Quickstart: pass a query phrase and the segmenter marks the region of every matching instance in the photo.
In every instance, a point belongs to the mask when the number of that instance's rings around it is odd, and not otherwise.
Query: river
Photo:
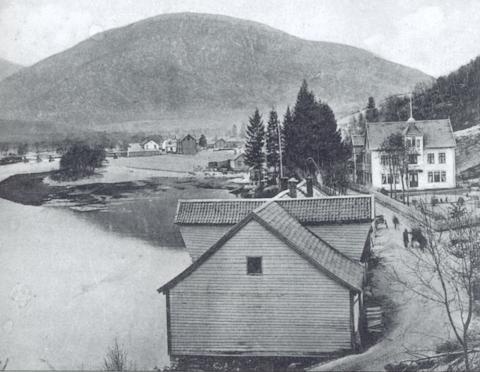
[[[137,369],[151,369],[169,364],[166,343],[165,298],[155,290],[189,265],[190,258],[183,248],[173,247],[179,243],[172,234],[170,247],[160,245],[164,238],[150,234],[156,229],[148,227],[138,232],[133,223],[115,223],[115,215],[123,222],[137,206],[153,205],[156,212],[161,211],[162,199],[149,200],[139,199],[138,205],[130,198],[123,206],[121,201],[101,213],[78,213],[67,208],[26,206],[0,199],[0,361],[9,360],[7,369],[101,369],[107,349],[117,340]],[[38,172],[54,168],[57,164],[44,162],[37,164],[18,164],[0,167],[0,180],[17,173]],[[215,190],[202,190],[201,197],[224,197],[226,192]],[[155,218],[155,213],[146,213],[147,221]],[[177,192],[173,198],[182,197]],[[195,197],[187,190],[190,197]]]

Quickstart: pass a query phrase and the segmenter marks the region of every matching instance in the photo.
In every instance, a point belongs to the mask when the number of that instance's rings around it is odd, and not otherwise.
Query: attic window
[[[262,257],[247,257],[247,274],[250,275],[260,275],[263,273],[262,262]]]

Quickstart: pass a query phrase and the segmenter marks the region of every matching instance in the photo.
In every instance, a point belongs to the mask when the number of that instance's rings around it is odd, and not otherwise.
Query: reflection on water
[[[84,219],[93,222],[106,230],[141,239],[162,247],[184,247],[183,241],[174,220],[178,199],[204,198],[208,199],[219,198],[232,198],[233,196],[226,190],[197,188],[192,185],[188,185],[181,189],[173,188],[158,192],[153,195],[136,195],[127,199],[121,199],[107,203],[104,209],[87,212],[74,212]]]

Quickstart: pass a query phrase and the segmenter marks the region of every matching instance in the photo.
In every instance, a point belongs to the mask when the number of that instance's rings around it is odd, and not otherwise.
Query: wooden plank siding
[[[232,225],[179,225],[180,231],[185,244],[186,248],[192,259],[194,262],[196,260],[215,243],[228,231],[234,226]]]
[[[348,350],[352,350],[352,320],[350,291],[320,271],[255,221],[251,221],[212,256],[187,277],[169,289],[169,322],[171,338],[171,355],[252,355],[311,356]],[[246,256],[263,256],[263,275],[247,275]]]

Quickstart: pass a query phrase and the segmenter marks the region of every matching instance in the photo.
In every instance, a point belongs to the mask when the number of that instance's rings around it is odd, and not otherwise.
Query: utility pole
[[[278,121],[277,130],[278,135],[279,151],[280,170],[280,178],[283,178],[283,161],[282,156],[281,131],[281,125]]]

